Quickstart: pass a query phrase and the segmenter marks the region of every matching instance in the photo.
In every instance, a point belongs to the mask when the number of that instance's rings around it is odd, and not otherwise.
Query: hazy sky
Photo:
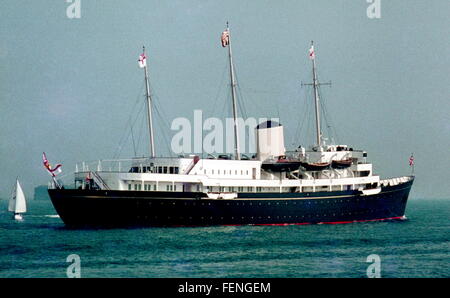
[[[77,161],[113,158],[123,136],[130,133],[130,118],[137,123],[133,129],[138,155],[146,152],[146,139],[138,140],[138,135],[145,135],[142,130],[143,84],[143,74],[136,64],[143,44],[148,48],[151,84],[160,113],[157,117],[156,138],[159,154],[168,154],[167,142],[174,133],[167,128],[175,117],[193,118],[193,109],[202,109],[205,117],[226,117],[230,111],[226,77],[226,50],[220,46],[220,35],[228,20],[231,25],[234,55],[241,97],[247,116],[260,117],[279,117],[285,127],[286,145],[307,143],[309,136],[295,133],[306,114],[305,90],[299,83],[309,81],[311,70],[307,54],[311,39],[315,41],[320,79],[332,82],[332,87],[323,87],[322,93],[331,122],[340,142],[368,152],[376,173],[384,177],[410,174],[408,158],[414,151],[416,180],[411,195],[416,198],[450,197],[450,53],[450,2],[446,0],[417,1],[407,0],[381,0],[381,18],[370,19],[367,14],[367,0],[264,1],[260,0],[220,1],[192,0],[166,1],[81,0],[81,17],[70,19],[67,14],[68,3],[64,0],[1,0],[0,5],[0,197],[8,196],[18,175],[27,194],[31,196],[34,186],[47,183],[49,176],[43,169],[41,155],[44,150],[52,163],[62,162],[64,174],[71,174]],[[135,155],[130,137],[119,155],[123,158]]]

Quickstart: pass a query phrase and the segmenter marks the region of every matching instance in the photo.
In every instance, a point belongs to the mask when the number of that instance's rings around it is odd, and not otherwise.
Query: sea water
[[[183,228],[78,229],[66,228],[49,200],[30,201],[23,222],[13,222],[11,214],[6,212],[7,200],[0,200],[0,277],[66,277],[74,255],[78,257],[80,277],[149,277],[168,278],[177,277],[186,278],[207,277],[230,278],[249,277],[255,278],[286,277],[346,277],[365,278],[375,255],[379,257],[379,276],[384,277],[450,277],[450,199],[410,199],[406,212],[407,220],[398,222],[375,222],[332,225],[248,226],[226,226]]]

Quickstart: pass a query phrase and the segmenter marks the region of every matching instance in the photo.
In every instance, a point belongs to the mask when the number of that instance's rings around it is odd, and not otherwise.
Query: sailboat
[[[8,211],[14,213],[14,219],[19,221],[23,220],[22,213],[25,213],[27,210],[26,205],[26,201],[24,193],[18,179],[16,179],[16,184],[13,192],[9,201]]]

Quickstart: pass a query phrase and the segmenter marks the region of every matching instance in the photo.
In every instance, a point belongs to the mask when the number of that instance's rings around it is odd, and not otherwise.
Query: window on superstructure
[[[128,184],[128,190],[132,190],[132,184]]]
[[[369,176],[370,172],[371,171],[361,171],[360,173],[360,177],[365,177]]]
[[[166,174],[168,173],[168,168],[169,167],[165,166],[163,168],[163,173]]]
[[[339,191],[341,188],[341,186],[339,185],[333,185],[332,188],[333,191]]]
[[[175,174],[179,174],[179,167],[174,167],[174,172]]]

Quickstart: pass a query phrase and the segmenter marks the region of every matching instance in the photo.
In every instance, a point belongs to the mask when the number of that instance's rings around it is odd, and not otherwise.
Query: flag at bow
[[[44,167],[45,167],[49,174],[53,177],[54,177],[62,171],[61,168],[62,165],[61,164],[57,164],[54,168],[52,168],[48,160],[47,160],[45,152],[44,152],[42,156],[43,160]]]
[[[314,47],[312,44],[311,47],[309,51],[309,56],[311,60],[314,60],[315,58],[315,54]]]
[[[409,159],[409,164],[410,166],[414,166],[414,157],[412,153]]]
[[[138,64],[139,62],[139,67],[142,68],[146,67],[147,66],[146,62],[147,58],[145,54],[146,53],[142,53],[139,57]]]
[[[228,46],[229,42],[229,33],[228,29],[224,31],[223,32],[221,36],[221,39],[222,47],[224,47]]]

